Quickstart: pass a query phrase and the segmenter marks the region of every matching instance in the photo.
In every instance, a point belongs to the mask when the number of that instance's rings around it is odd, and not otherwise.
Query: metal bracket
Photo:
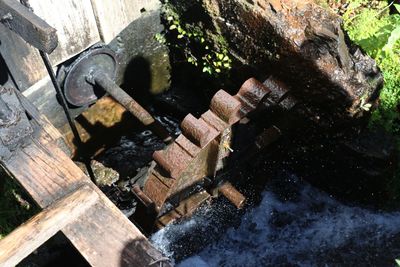
[[[24,144],[27,139],[33,134],[33,129],[31,125],[23,107],[22,107],[18,97],[13,89],[8,88],[0,87],[0,160],[3,161],[9,158],[20,146]]]

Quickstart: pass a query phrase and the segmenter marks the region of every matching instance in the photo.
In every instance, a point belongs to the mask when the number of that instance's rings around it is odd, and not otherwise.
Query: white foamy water
[[[182,267],[197,266],[201,267],[216,266],[395,266],[395,258],[400,257],[400,212],[386,213],[345,205],[307,184],[299,181],[296,177],[288,175],[283,183],[269,185],[267,190],[263,192],[261,203],[246,211],[237,227],[222,226],[215,217],[224,214],[224,210],[229,211],[228,205],[224,202],[203,210],[191,218],[178,224],[171,225],[153,235],[152,240],[153,244],[169,256],[182,261],[176,263]],[[194,255],[186,255],[192,251],[197,251]],[[233,212],[230,216],[237,217]],[[287,193],[283,188],[289,188]]]

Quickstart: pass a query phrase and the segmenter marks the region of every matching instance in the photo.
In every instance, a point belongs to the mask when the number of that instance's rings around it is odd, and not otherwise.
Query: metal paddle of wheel
[[[145,225],[142,224],[143,229],[151,232],[183,217],[189,216],[201,205],[210,199],[223,195],[234,205],[240,209],[245,205],[246,197],[229,180],[234,181],[243,165],[252,160],[259,153],[280,138],[286,122],[278,114],[287,115],[292,112],[297,103],[286,86],[272,75],[263,83],[251,78],[244,82],[236,95],[231,95],[223,90],[218,91],[211,100],[210,109],[197,118],[190,114],[185,117],[181,123],[182,134],[163,150],[155,151],[153,155],[153,162],[149,168],[143,187],[137,184],[133,186],[132,191],[136,196],[140,204],[138,209],[133,218],[137,222],[145,220]],[[241,147],[235,146],[235,139],[245,139]],[[274,109],[282,111],[275,115],[271,114]],[[265,123],[265,117],[270,117],[269,122]],[[261,127],[255,127],[259,121]],[[238,130],[242,128],[242,136]]]
[[[113,50],[105,46],[97,46],[85,52],[66,69],[66,75],[64,81],[64,94],[69,104],[77,107],[81,107],[89,105],[93,103],[98,99],[107,93],[128,110],[134,116],[154,133],[160,137],[164,142],[169,143],[172,139],[167,130],[147,111],[121,88],[115,82],[116,75],[118,70],[119,61],[117,56]]]

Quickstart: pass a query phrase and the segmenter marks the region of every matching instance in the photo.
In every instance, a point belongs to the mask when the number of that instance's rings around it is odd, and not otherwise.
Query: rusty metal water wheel
[[[296,100],[292,97],[284,84],[273,77],[269,77],[263,84],[253,78],[248,79],[241,87],[237,94],[233,96],[222,90],[218,91],[211,100],[210,109],[197,118],[190,114],[185,117],[181,124],[182,134],[163,150],[155,151],[153,155],[153,163],[148,171],[144,186],[135,185],[131,190],[143,205],[145,211],[140,211],[135,215],[138,222],[148,215],[146,222],[149,231],[163,227],[176,220],[191,214],[203,203],[214,197],[221,195],[225,196],[229,201],[239,209],[245,205],[245,196],[229,182],[236,177],[221,177],[217,172],[236,169],[240,166],[228,165],[228,160],[235,152],[232,147],[236,126],[248,127],[251,121],[249,115],[263,112],[269,109],[278,108],[289,111],[297,104]],[[255,155],[275,141],[280,137],[281,131],[277,126],[272,124],[263,129],[252,140],[247,140],[246,149],[238,155],[245,161]]]

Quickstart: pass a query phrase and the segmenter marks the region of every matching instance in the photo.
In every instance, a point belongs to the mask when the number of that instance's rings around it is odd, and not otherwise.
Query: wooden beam
[[[63,232],[84,257],[92,266],[101,267],[112,267],[135,266],[139,267],[158,266],[168,267],[171,266],[169,260],[162,255],[159,251],[155,249],[137,227],[133,225],[131,221],[123,215],[121,211],[101,192],[99,202],[82,215],[74,224],[70,224],[63,229]],[[92,189],[100,191],[94,184]]]
[[[101,41],[95,18],[90,0],[29,0],[29,3],[36,15],[41,18],[52,27],[56,29],[58,44],[54,50],[49,56],[51,62],[54,67],[73,57],[94,44]],[[11,75],[22,92],[32,86],[39,88],[53,89],[51,85],[46,84],[47,71],[36,48],[30,45],[15,32],[8,29],[6,19],[3,24],[0,22],[0,52],[10,71]],[[53,105],[57,107],[57,102],[55,98],[52,94],[52,90],[46,90],[42,92],[47,100],[54,103],[46,103],[46,107]],[[13,0],[17,5],[19,0]],[[43,103],[38,104],[43,105]]]
[[[31,123],[35,126],[42,129],[49,138],[49,142],[54,142],[68,157],[72,158],[72,152],[70,146],[69,148],[65,139],[61,134],[47,118],[47,117],[40,113],[34,105],[19,91],[15,89],[15,92],[19,99],[22,106],[31,117],[32,118]]]
[[[17,151],[9,158],[2,163],[5,167],[26,190],[41,207],[45,208],[83,185],[88,185],[90,189],[98,194],[99,200],[72,223],[61,230],[87,261],[93,266],[105,267],[122,266],[149,266],[162,261],[164,267],[171,265],[159,251],[154,248],[147,239],[102,192],[98,189],[82,171],[51,139],[49,133],[42,129],[35,136],[32,140]],[[38,116],[34,115],[33,119]]]
[[[19,1],[11,0],[0,0],[0,12],[1,22],[10,29],[19,35],[27,42],[38,49],[49,54],[57,47],[58,41],[55,28],[53,28],[23,5]]]
[[[139,1],[125,0],[104,0],[100,1],[96,0],[91,0],[98,27],[102,40],[107,44],[113,40],[120,32],[132,22],[140,17],[144,11],[148,11],[155,10],[160,8],[160,2],[156,0]]]
[[[75,219],[81,215],[99,199],[98,194],[91,189],[87,184],[77,190],[51,205],[47,208],[16,229],[10,234],[0,241],[0,266],[14,266],[30,254],[42,244]]]
[[[93,266],[101,267],[124,266],[146,266],[158,260],[163,258],[162,254],[153,247],[146,238],[100,190],[83,173],[53,142],[49,142],[47,138],[39,137],[36,141],[23,148],[4,164],[5,166],[28,192],[37,203],[42,207],[50,205],[57,199],[74,190],[84,184],[89,184],[93,191],[98,192],[100,200],[73,223],[65,227],[62,231],[87,261]],[[168,262],[162,266],[169,266]]]

